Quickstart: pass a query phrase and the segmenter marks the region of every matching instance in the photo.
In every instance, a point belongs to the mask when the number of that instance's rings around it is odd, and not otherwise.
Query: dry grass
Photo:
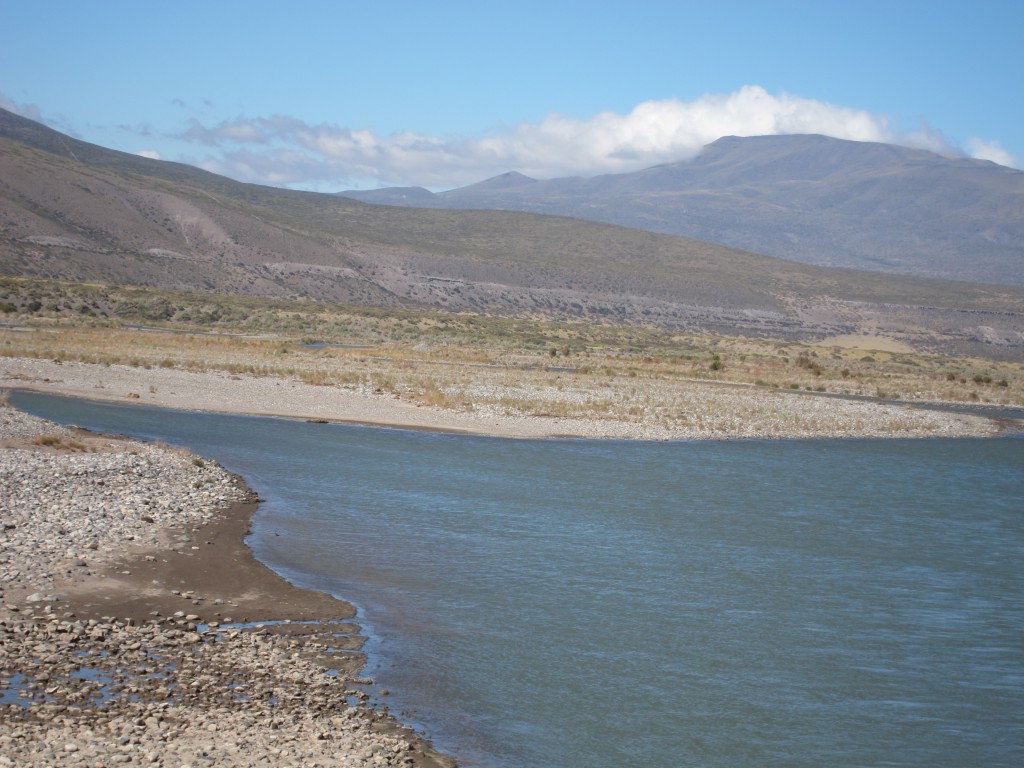
[[[287,377],[315,385],[395,397],[411,403],[466,412],[593,419],[653,424],[669,428],[743,429],[743,422],[754,417],[723,395],[711,411],[697,396],[710,385],[741,386],[744,392],[818,392],[898,399],[1024,405],[1024,370],[1020,364],[919,354],[885,338],[845,338],[818,344],[687,334],[652,328],[534,320],[451,313],[378,310],[225,297],[215,313],[222,318],[214,325],[167,321],[158,329],[125,326],[121,321],[69,316],[18,316],[27,330],[0,329],[0,355],[139,367],[221,372],[229,376]],[[135,291],[133,302],[139,306],[170,300],[194,319],[199,310],[185,305],[214,299]],[[124,307],[128,303],[112,295],[107,305]]]
[[[60,435],[39,435],[31,440],[32,445],[42,447],[51,448],[55,450],[77,452],[91,452],[93,449],[80,441]]]
[[[899,353],[726,338],[678,336],[650,333],[647,339],[632,338],[628,347],[585,348],[578,338],[572,340],[577,352],[550,354],[551,346],[532,350],[526,343],[517,348],[503,339],[501,345],[413,344],[383,339],[373,346],[312,348],[288,337],[264,338],[82,326],[42,328],[29,332],[0,330],[0,355],[139,367],[224,372],[231,375],[294,378],[309,384],[388,394],[433,407],[515,414],[626,420],[648,420],[669,425],[687,422],[686,389],[696,381],[754,386],[765,389],[876,396],[889,399],[932,400],[1018,405],[1024,403],[1024,376],[1020,365]]]

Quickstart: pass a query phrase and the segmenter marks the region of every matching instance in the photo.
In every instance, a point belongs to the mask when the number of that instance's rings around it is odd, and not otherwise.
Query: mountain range
[[[379,204],[440,208],[514,210],[575,217],[682,236],[811,264],[1002,284],[1024,285],[1024,172],[985,161],[948,157],[926,151],[878,143],[847,141],[813,134],[722,138],[710,144],[693,160],[660,165],[632,173],[540,180],[511,172],[476,184],[438,193],[414,187],[342,192],[346,197]]]
[[[902,340],[921,350],[1009,359],[1024,359],[1024,287],[904,276],[810,265],[693,239],[568,217],[499,210],[453,210],[373,205],[338,196],[245,184],[183,164],[148,159],[83,142],[0,109],[0,274],[184,290],[236,293],[367,305],[555,318],[592,323],[632,323],[690,332],[710,332],[799,340],[821,339],[843,334],[878,334]],[[536,185],[508,175],[482,185],[491,191]]]

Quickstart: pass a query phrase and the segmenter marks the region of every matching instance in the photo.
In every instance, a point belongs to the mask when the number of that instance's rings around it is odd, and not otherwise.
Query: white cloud
[[[271,139],[267,126],[271,122],[265,119],[249,120],[241,118],[229,121],[225,121],[212,128],[207,128],[196,119],[192,117],[189,129],[182,134],[181,138],[212,146],[216,146],[225,143],[266,143]]]
[[[143,149],[145,150],[140,150],[135,153],[140,156],[151,159],[159,160],[161,157],[159,151],[151,149]]]
[[[704,145],[726,135],[743,136],[812,133],[853,140],[895,143],[947,153],[959,153],[941,133],[924,124],[915,132],[900,134],[892,130],[886,117],[864,111],[786,94],[772,95],[760,86],[746,86],[731,94],[710,94],[689,102],[672,99],[645,101],[626,114],[604,112],[584,120],[553,113],[540,122],[520,124],[488,136],[444,138],[409,132],[387,136],[330,124],[311,125],[287,116],[251,119],[240,117],[209,128],[195,119],[180,138],[214,148],[218,153],[202,162],[203,167],[247,181],[297,186],[418,185],[439,188],[458,186],[512,170],[539,178],[621,172],[694,157]],[[990,156],[1002,150],[992,141],[982,148]]]
[[[39,122],[43,122],[40,109],[35,105],[32,104],[22,105],[0,93],[0,108],[1,108],[18,115]]]
[[[967,148],[970,156],[976,159],[988,160],[998,164],[1010,167],[1017,167],[1015,158],[1001,146],[999,142],[994,140],[988,141],[977,138],[970,138],[967,143]]]

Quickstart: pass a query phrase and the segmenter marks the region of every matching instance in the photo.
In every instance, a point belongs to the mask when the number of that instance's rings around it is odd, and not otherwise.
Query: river
[[[369,640],[367,672],[391,694],[383,700],[465,764],[491,768],[562,768],[566,766],[1020,766],[1024,761],[1024,440],[1019,435],[993,439],[748,441],[656,443],[564,440],[515,440],[161,410],[15,393],[13,404],[55,421],[187,446],[240,474],[265,500],[254,518],[249,544],[260,559],[299,585],[326,590],[355,604]]]

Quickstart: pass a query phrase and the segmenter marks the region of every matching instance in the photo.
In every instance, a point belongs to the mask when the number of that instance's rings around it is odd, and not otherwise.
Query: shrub
[[[420,401],[429,406],[444,407],[449,406],[449,401],[447,395],[441,390],[435,386],[426,389],[419,397]]]
[[[811,357],[806,353],[802,353],[796,359],[797,366],[810,370],[815,376],[819,376],[823,373],[823,368],[820,363],[811,359]]]

